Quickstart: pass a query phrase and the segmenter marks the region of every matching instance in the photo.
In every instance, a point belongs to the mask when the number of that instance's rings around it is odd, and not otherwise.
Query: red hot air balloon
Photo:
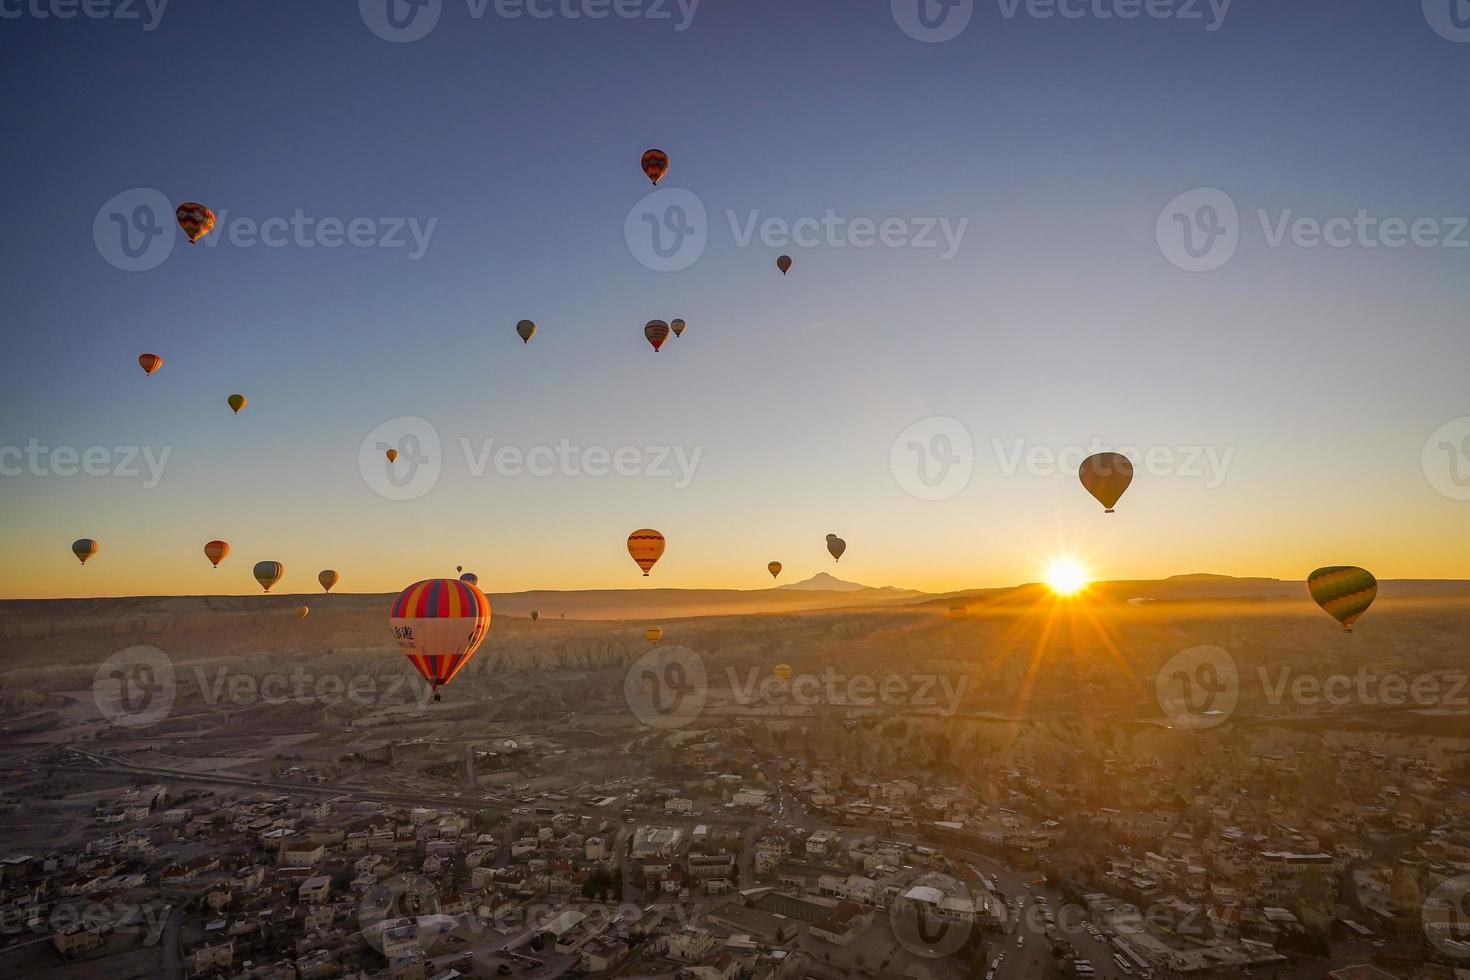
[[[670,162],[667,154],[662,150],[652,147],[643,154],[641,162],[642,170],[654,185],[658,184],[668,171]]]
[[[489,600],[475,585],[455,579],[432,579],[416,583],[403,590],[394,602],[390,612],[390,624],[394,637],[409,660],[431,686],[436,701],[440,700],[439,688],[449,683],[475,652],[488,632],[492,614]]]
[[[661,320],[652,320],[646,324],[644,332],[647,339],[657,354],[670,335],[670,325]]]
[[[147,375],[153,374],[164,364],[164,360],[161,356],[151,353],[144,353],[139,355],[138,362]]]

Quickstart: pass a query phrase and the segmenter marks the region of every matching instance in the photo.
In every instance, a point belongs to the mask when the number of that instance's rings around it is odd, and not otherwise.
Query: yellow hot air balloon
[[[318,580],[325,592],[329,593],[338,582],[340,577],[337,571],[328,569],[319,571]]]
[[[222,540],[213,540],[204,545],[204,554],[216,569],[220,562],[226,558],[230,551],[230,544]]]
[[[784,277],[789,272],[793,265],[793,261],[789,255],[781,255],[777,261],[777,265]]]
[[[1354,632],[1352,627],[1373,602],[1377,595],[1378,585],[1376,578],[1365,569],[1354,566],[1330,566],[1314,570],[1307,581],[1310,594],[1321,608],[1340,622],[1348,633]]]
[[[307,617],[310,613],[310,608],[307,606],[301,606],[298,611],[298,616],[303,619]]]
[[[262,561],[255,564],[252,575],[263,588],[265,592],[269,593],[271,587],[278,583],[284,575],[284,566],[279,561]]]
[[[537,331],[537,325],[532,321],[528,319],[524,319],[519,321],[516,327],[516,331],[524,343],[528,343],[533,338]]]
[[[844,540],[834,535],[828,535],[827,540],[827,548],[829,552],[835,560],[839,560],[845,552],[846,544]]]
[[[775,666],[773,672],[775,676],[783,680],[788,680],[792,675],[792,669],[790,665],[783,663]]]
[[[399,453],[397,449],[388,449],[385,454],[387,459],[390,463],[396,462],[397,458],[399,458]]]
[[[242,394],[231,394],[227,400],[234,413],[237,414],[247,405],[247,399]]]
[[[1113,513],[1116,504],[1130,486],[1133,478],[1133,468],[1130,460],[1121,454],[1108,452],[1096,454],[1085,459],[1079,469],[1079,478],[1084,488],[1104,506],[1106,513]]]
[[[642,570],[646,578],[649,574],[652,568],[664,553],[666,545],[666,540],[663,534],[654,529],[640,529],[629,535],[627,543],[629,554]]]
[[[83,565],[92,557],[98,553],[100,547],[97,541],[93,539],[83,538],[75,541],[72,545],[72,552]]]
[[[769,572],[774,579],[778,577],[783,567],[781,562],[777,561],[771,561],[767,567]]]
[[[661,627],[656,626],[652,626],[645,629],[644,634],[647,641],[652,645],[656,645],[661,639],[663,635],[663,631]]]

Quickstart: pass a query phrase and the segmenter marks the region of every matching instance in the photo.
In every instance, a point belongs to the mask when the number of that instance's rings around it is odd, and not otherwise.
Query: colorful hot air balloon
[[[645,629],[644,634],[646,640],[651,644],[656,645],[661,639],[663,635],[663,631],[661,627],[656,626],[652,626]]]
[[[670,333],[670,326],[662,320],[652,320],[646,324],[644,334],[656,353],[666,341]]]
[[[790,256],[786,255],[782,255],[777,260],[777,265],[784,276],[792,269],[793,262]]]
[[[269,593],[271,588],[280,581],[284,574],[284,565],[277,561],[262,561],[255,564],[252,575],[263,588],[265,592]]]
[[[524,343],[528,343],[533,338],[537,331],[537,325],[532,321],[528,319],[524,319],[519,321],[516,327],[516,331]]]
[[[310,614],[310,608],[307,606],[301,606],[298,611],[298,617],[304,619]]]
[[[396,462],[396,459],[399,458],[399,453],[397,449],[393,449],[389,448],[385,453],[387,460],[391,463]]]
[[[214,213],[204,205],[194,202],[186,202],[176,207],[176,218],[191,244],[210,232],[215,227],[216,219]]]
[[[228,397],[227,402],[236,415],[246,406],[247,402],[246,397],[240,394],[233,394]]]
[[[783,663],[774,666],[773,672],[775,676],[783,680],[789,679],[792,675],[792,669],[790,665]]]
[[[465,572],[460,577],[460,581],[477,586],[479,580],[477,574],[472,572]]]
[[[627,545],[630,555],[642,570],[645,577],[649,575],[650,571],[665,551],[666,540],[663,534],[654,529],[640,529],[629,535]]]
[[[666,174],[669,168],[670,163],[668,155],[660,149],[652,148],[644,153],[641,160],[641,166],[644,173],[651,181],[656,186]]]
[[[83,565],[99,551],[99,543],[95,539],[82,538],[72,543],[72,552]]]
[[[149,353],[144,353],[139,355],[138,362],[147,375],[150,375],[158,370],[164,363],[164,359],[157,354]]]
[[[687,326],[686,321],[681,318],[675,318],[670,323],[670,327],[673,333],[676,338],[681,337]]]
[[[1121,454],[1108,452],[1096,454],[1085,459],[1079,469],[1079,478],[1084,488],[1104,506],[1106,513],[1113,513],[1117,502],[1130,486],[1133,478],[1133,468],[1130,460]]]
[[[531,610],[530,617],[533,622],[539,621],[539,615],[540,615],[538,610]]]
[[[767,567],[769,572],[774,579],[778,577],[783,567],[779,561],[771,561]]]
[[[340,578],[338,571],[327,569],[318,573],[318,580],[324,591],[329,593],[338,582]]]
[[[204,554],[216,569],[220,562],[226,558],[230,552],[230,544],[222,540],[213,540],[204,545]]]
[[[840,560],[846,548],[846,544],[844,540],[834,535],[829,535],[827,541],[827,549],[835,560]]]
[[[416,583],[403,590],[393,603],[390,612],[390,627],[401,649],[431,687],[436,701],[440,700],[439,688],[449,683],[481,644],[490,626],[492,615],[490,602],[474,585],[454,579],[432,579]]]
[[[1374,576],[1363,568],[1352,566],[1332,566],[1317,569],[1308,577],[1307,584],[1312,597],[1320,607],[1343,625],[1345,632],[1353,632],[1352,626],[1372,604],[1377,595],[1378,585]]]

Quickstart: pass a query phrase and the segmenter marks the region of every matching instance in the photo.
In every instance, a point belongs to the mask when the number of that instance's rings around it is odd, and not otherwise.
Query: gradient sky
[[[1239,0],[1215,32],[1197,21],[1007,18],[996,0],[978,2],[970,27],[945,44],[911,40],[881,0],[703,0],[686,31],[665,20],[476,19],[456,0],[425,39],[397,45],[373,35],[354,2],[171,3],[152,32],[136,21],[37,19],[16,0],[3,0],[0,21],[3,139],[2,330],[12,367],[0,392],[0,446],[146,446],[171,453],[158,487],[127,477],[0,475],[0,596],[258,592],[248,572],[259,558],[285,562],[284,591],[314,591],[317,569],[340,569],[343,591],[388,591],[465,564],[486,589],[767,586],[766,561],[784,561],[786,582],[824,570],[861,582],[938,590],[1033,581],[1052,555],[1075,552],[1102,578],[1151,577],[1198,571],[1298,578],[1320,564],[1361,563],[1383,577],[1470,577],[1470,505],[1437,492],[1420,459],[1432,431],[1470,413],[1470,248],[1269,248],[1254,213],[1419,218],[1470,215],[1470,45],[1441,38],[1416,3]],[[108,199],[134,187],[208,204],[229,220],[286,216],[438,219],[426,254],[411,262],[406,249],[186,246],[144,273],[115,269],[93,241],[93,220]],[[993,446],[1087,447],[1096,438],[1105,448],[1205,446],[1234,454],[1224,481],[1142,475],[1109,518],[1068,473],[1006,475]],[[947,262],[929,248],[791,248],[797,268],[783,280],[770,247],[735,243],[724,214],[819,218],[829,209],[844,217],[970,219],[962,248]],[[471,476],[459,444],[677,446],[702,452],[694,479]],[[624,242],[624,218],[650,189],[637,164],[649,145],[673,156],[665,186],[696,192],[710,213],[710,246],[690,269],[666,274],[643,267]],[[1242,212],[1240,250],[1216,272],[1181,272],[1162,255],[1154,223],[1172,197],[1201,186],[1225,189]],[[359,472],[359,446],[377,425],[401,415],[429,419],[443,440],[443,473],[431,492],[407,503],[379,497]],[[934,415],[960,419],[975,440],[974,478],[942,502],[911,497],[890,469],[890,446],[905,427]],[[624,551],[628,531],[660,527],[671,547],[649,580]],[[656,356],[640,336],[645,320],[681,316],[691,327]],[[200,550],[214,536],[232,541],[234,554],[214,572]],[[100,539],[101,555],[81,569],[68,548],[81,535]],[[828,531],[845,536],[850,551],[836,567],[823,550]],[[542,325],[529,348],[512,331],[523,316]],[[144,350],[168,360],[148,379],[134,360]],[[236,390],[251,398],[239,418],[224,403]]]

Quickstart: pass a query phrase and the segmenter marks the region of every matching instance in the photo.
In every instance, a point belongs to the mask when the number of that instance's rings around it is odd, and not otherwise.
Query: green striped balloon
[[[1339,621],[1347,632],[1352,632],[1352,626],[1363,613],[1370,607],[1377,595],[1378,584],[1374,576],[1363,568],[1352,566],[1332,566],[1318,569],[1309,576],[1307,582],[1311,596],[1322,609]]]

